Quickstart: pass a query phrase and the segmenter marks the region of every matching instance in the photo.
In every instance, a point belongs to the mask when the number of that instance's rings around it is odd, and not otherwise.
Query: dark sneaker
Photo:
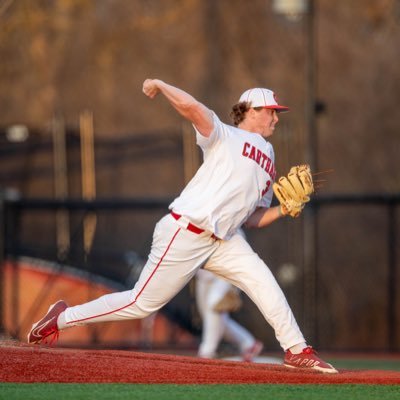
[[[32,325],[32,327],[27,337],[28,343],[39,343],[49,336],[54,335],[50,343],[58,339],[59,331],[57,325],[57,318],[68,306],[63,300],[59,300],[54,304],[50,306],[45,316],[40,320]]]
[[[242,357],[244,361],[248,362],[252,362],[255,357],[256,357],[262,352],[263,348],[263,344],[259,341],[255,341],[255,342],[251,347],[247,349],[242,353]]]
[[[308,346],[299,354],[294,354],[287,350],[285,354],[284,363],[285,366],[291,368],[312,369],[320,372],[327,373],[339,373],[332,365],[325,362],[317,356],[317,352],[310,346]]]

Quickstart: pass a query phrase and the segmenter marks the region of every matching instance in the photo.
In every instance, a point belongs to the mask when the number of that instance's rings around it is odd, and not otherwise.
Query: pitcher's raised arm
[[[181,115],[186,119],[195,125],[197,129],[203,136],[208,137],[212,132],[214,127],[212,111],[203,104],[194,98],[193,96],[182,90],[166,83],[158,79],[146,79],[143,84],[143,93],[151,99],[155,98],[159,93],[163,94],[170,103],[178,112]]]

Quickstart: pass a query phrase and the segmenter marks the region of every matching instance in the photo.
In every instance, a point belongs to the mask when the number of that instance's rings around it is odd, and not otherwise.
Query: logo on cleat
[[[39,326],[35,326],[32,330],[30,334],[35,340],[36,342],[44,338],[52,333],[52,329],[48,329],[50,330],[47,332],[45,330],[47,326],[53,321],[55,317],[54,317]],[[43,331],[44,329],[44,332],[41,331]]]
[[[293,356],[289,359],[290,361],[290,362],[300,367],[310,367],[312,368],[319,365],[320,363],[321,362],[316,360],[304,358]]]

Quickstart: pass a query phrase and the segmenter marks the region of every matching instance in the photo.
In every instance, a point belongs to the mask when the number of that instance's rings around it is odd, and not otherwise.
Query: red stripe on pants
[[[119,308],[115,310],[94,316],[77,320],[75,320],[67,322],[67,324],[76,323],[89,320],[92,319],[105,316],[105,315],[109,315],[122,310],[131,306],[135,303],[154,275],[158,269],[171,246],[177,235],[181,229],[180,227],[176,232],[172,238],[160,260],[154,270],[149,277],[146,282],[133,301],[125,306]]]

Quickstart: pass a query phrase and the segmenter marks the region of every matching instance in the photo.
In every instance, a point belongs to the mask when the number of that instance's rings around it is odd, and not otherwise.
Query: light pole
[[[309,0],[273,0],[272,7],[273,11],[277,14],[281,14],[290,20],[298,20],[302,18],[308,11],[308,6]]]
[[[275,13],[283,16],[293,22],[301,20],[305,21],[307,41],[306,62],[306,79],[307,87],[306,116],[307,130],[308,134],[305,149],[306,160],[310,165],[312,170],[316,171],[318,166],[317,163],[317,140],[315,120],[316,106],[316,67],[315,34],[314,11],[314,0],[272,0],[272,8]]]

